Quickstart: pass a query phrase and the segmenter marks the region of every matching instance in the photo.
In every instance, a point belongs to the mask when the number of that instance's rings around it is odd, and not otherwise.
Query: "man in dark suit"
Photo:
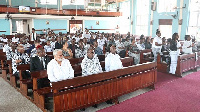
[[[55,49],[61,49],[63,46],[63,44],[60,36],[59,38],[58,36],[57,41],[55,44]]]
[[[37,56],[33,57],[31,57],[30,64],[30,71],[32,72],[36,71],[45,70],[47,68],[47,64],[50,62],[50,58],[47,56],[45,56],[45,51],[42,46],[39,45],[36,49],[37,49]],[[50,85],[45,85],[45,82],[49,82],[48,79],[49,78],[46,78],[38,80],[38,88],[41,88],[49,86]]]
[[[77,58],[75,56],[75,49],[77,49],[77,46],[75,44],[76,41],[74,37],[71,41],[71,44],[67,47],[71,49],[73,54],[73,58]]]

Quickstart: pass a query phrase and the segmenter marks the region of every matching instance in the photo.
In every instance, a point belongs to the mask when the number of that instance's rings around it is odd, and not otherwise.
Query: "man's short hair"
[[[90,50],[94,50],[93,47],[89,47],[87,51],[88,52]]]
[[[17,47],[17,49],[21,49],[25,47],[21,44],[20,43]]]
[[[57,55],[58,50],[59,51],[63,51],[60,49],[55,49],[53,52],[53,56]]]

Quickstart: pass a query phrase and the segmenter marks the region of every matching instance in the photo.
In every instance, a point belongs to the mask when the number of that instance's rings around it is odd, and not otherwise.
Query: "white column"
[[[151,23],[150,24],[150,36],[152,36],[153,26],[154,22],[153,19],[153,13],[154,13],[152,9],[151,11],[151,15],[150,22],[152,22],[153,22],[151,26]],[[154,0],[151,1],[154,2]]]
[[[38,2],[40,1],[36,0],[35,1],[35,7],[38,7]]]
[[[179,14],[179,18],[178,23],[180,19],[181,21],[183,17],[182,18],[183,14],[182,15],[183,9],[182,10],[183,5],[183,0],[180,0],[180,9],[178,10],[180,10]],[[182,25],[179,25],[178,31],[179,37],[181,34]]]
[[[132,22],[131,26],[131,30],[130,34],[133,34],[133,17],[134,19],[133,14],[133,0],[131,0],[131,24]]]
[[[9,6],[13,5],[11,4],[11,0],[9,0]]]

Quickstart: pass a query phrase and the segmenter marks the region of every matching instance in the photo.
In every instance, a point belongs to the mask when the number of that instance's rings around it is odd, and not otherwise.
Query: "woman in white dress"
[[[172,40],[170,44],[170,55],[171,59],[170,70],[170,72],[168,73],[175,74],[176,70],[178,57],[180,53],[180,49],[182,49],[181,45],[178,41],[179,36],[178,33],[174,33],[172,36]]]

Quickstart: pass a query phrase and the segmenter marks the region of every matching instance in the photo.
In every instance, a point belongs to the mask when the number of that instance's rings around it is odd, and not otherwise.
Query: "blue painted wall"
[[[0,5],[6,5],[6,0],[0,0]]]
[[[38,29],[49,29],[47,28],[54,29],[66,29],[66,30],[53,31],[56,33],[62,32],[63,33],[67,33],[67,29],[68,29],[67,24],[67,20],[61,20],[47,19],[35,19],[33,20],[34,24],[34,28],[37,30]],[[43,32],[41,31],[37,31],[38,34],[43,34]],[[46,21],[49,21],[49,24],[46,24]]]
[[[119,20],[117,18],[115,19],[114,19],[110,20],[112,19],[104,20],[85,20],[85,28],[90,29],[115,29],[115,27],[119,24]],[[90,30],[93,32],[98,32],[96,31],[107,33],[112,33],[116,31],[114,30],[99,30],[101,31],[97,30]],[[99,25],[96,25],[96,22],[99,21]]]
[[[5,32],[0,32],[0,35],[4,34],[9,35],[10,35],[10,22],[4,19],[0,19],[0,23],[1,27],[0,26],[0,31],[7,31]]]
[[[14,6],[26,6],[35,7],[35,0],[11,0],[11,5]],[[9,1],[10,0],[8,0],[8,1]]]
[[[183,16],[182,19],[183,17],[183,22],[181,32],[181,36],[180,34],[181,39],[184,39],[185,35],[186,35],[187,29],[189,25],[189,15],[190,17],[189,12],[189,7],[188,9],[189,5],[189,0],[184,0],[184,3],[183,4],[186,4],[186,8],[184,8],[182,14],[183,12]],[[183,6],[184,6],[185,5],[183,5]]]
[[[65,5],[61,7],[64,9],[76,9],[76,5]],[[77,5],[77,9],[84,9],[84,5]]]

